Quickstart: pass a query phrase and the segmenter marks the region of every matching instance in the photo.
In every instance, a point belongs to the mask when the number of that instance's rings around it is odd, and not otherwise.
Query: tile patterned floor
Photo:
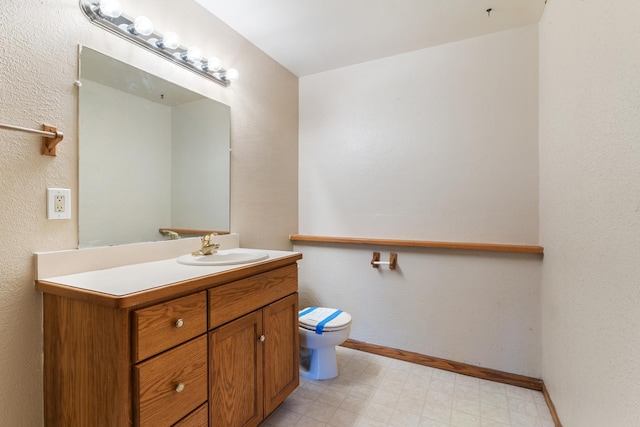
[[[479,379],[384,357],[342,347],[337,347],[339,376],[333,380],[314,381],[301,378],[300,386],[287,399],[262,425],[270,427],[322,427],[326,426],[341,427],[351,426],[364,427],[420,427],[424,426],[479,427],[554,427],[553,422],[542,393],[526,389]]]

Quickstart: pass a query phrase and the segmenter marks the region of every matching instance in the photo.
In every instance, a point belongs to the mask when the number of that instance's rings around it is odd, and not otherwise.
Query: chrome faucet
[[[211,242],[212,237],[216,236],[215,232],[210,234],[206,234],[201,237],[201,246],[200,250],[192,252],[192,256],[210,255],[215,254],[220,246],[220,244],[218,243]]]

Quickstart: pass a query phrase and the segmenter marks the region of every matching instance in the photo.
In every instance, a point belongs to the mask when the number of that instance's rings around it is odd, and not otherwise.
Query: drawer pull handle
[[[176,386],[175,390],[178,394],[179,393],[183,391],[185,387],[184,383],[180,383]]]
[[[259,338],[260,342],[264,342],[265,340],[265,336],[263,335],[262,334]]]
[[[181,328],[184,324],[184,320],[180,318],[175,322],[175,327],[177,328]]]

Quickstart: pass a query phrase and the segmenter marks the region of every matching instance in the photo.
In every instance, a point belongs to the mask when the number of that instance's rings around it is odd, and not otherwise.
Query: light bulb
[[[179,37],[176,33],[172,32],[168,32],[164,35],[162,40],[157,42],[156,45],[161,48],[168,49],[177,49],[180,45],[180,41]]]
[[[99,10],[101,15],[112,18],[118,18],[122,13],[122,7],[119,0],[101,0],[99,3]]]
[[[140,16],[135,19],[133,24],[128,26],[128,31],[135,35],[140,35],[147,36],[153,33],[153,25],[150,19],[144,16]]]
[[[182,55],[182,60],[187,60],[193,62],[197,62],[201,61],[202,57],[202,53],[200,49],[196,47],[189,47],[186,53]]]
[[[224,74],[224,79],[230,81],[234,81],[238,80],[239,76],[239,71],[234,68],[229,68]]]
[[[222,66],[222,63],[220,59],[216,57],[213,57],[209,59],[208,60],[203,68],[206,72],[207,71],[215,72],[220,70]]]

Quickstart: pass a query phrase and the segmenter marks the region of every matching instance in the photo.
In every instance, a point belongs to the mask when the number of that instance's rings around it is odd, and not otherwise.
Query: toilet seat
[[[352,320],[350,315],[343,311],[331,308],[321,307],[308,307],[299,311],[299,326],[304,329],[314,331],[318,334],[322,334],[324,332],[333,332],[343,330],[350,326]]]

